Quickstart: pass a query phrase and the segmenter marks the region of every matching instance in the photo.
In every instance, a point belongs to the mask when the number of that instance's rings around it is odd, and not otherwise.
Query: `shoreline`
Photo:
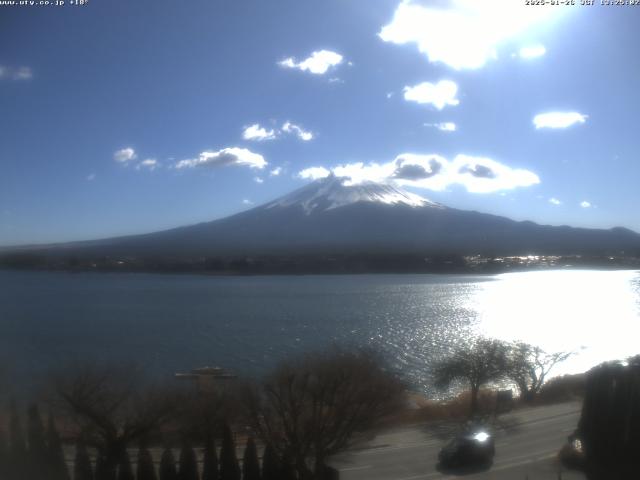
[[[524,255],[496,257],[464,256],[437,258],[416,255],[402,256],[349,255],[328,257],[236,257],[220,259],[203,258],[194,260],[180,259],[151,260],[142,258],[114,259],[108,258],[97,261],[89,259],[45,258],[0,257],[0,271],[23,271],[79,273],[111,273],[180,274],[220,277],[288,276],[431,274],[436,275],[489,275],[541,271],[574,270],[616,271],[627,270],[640,270],[640,258],[621,256],[584,256],[580,255],[562,256]]]

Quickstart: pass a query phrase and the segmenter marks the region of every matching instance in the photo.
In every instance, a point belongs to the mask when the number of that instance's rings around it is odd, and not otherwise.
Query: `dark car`
[[[480,466],[491,466],[495,452],[495,444],[493,435],[487,429],[481,428],[472,428],[464,431],[446,444],[439,453],[439,461],[441,466],[448,468]]]

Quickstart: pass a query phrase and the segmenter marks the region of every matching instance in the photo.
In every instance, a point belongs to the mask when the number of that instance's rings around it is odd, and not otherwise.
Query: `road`
[[[496,437],[496,452],[493,465],[488,470],[469,472],[457,475],[439,472],[436,468],[438,451],[453,435],[458,427],[450,424],[424,425],[402,428],[381,433],[371,440],[334,459],[331,464],[340,470],[340,480],[418,480],[462,478],[470,480],[482,479],[501,480],[559,480],[582,480],[586,477],[581,473],[564,469],[557,461],[557,452],[576,427],[580,415],[581,403],[571,402],[557,405],[522,409],[499,416],[494,425]]]

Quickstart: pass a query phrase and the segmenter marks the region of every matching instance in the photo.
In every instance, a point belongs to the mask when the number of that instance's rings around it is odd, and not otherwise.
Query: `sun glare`
[[[620,359],[637,353],[637,340],[640,336],[640,306],[638,302],[639,275],[637,271],[573,271],[514,273],[499,275],[496,281],[483,283],[476,296],[471,301],[478,314],[478,333],[491,337],[507,340],[524,340],[550,351],[572,351],[577,353],[560,366],[554,373],[576,373],[581,372],[602,361]]]
[[[550,6],[546,8],[532,8],[521,2],[510,0],[491,0],[479,2],[475,0],[455,0],[449,8],[441,8],[427,7],[408,1],[403,2],[396,11],[392,22],[383,28],[379,34],[382,40],[400,44],[415,42],[420,51],[427,54],[430,62],[442,62],[457,70],[464,69],[475,69],[483,67],[487,61],[498,56],[497,47],[506,40],[518,40],[521,35],[535,33],[532,27],[540,27],[564,15],[569,9]]]

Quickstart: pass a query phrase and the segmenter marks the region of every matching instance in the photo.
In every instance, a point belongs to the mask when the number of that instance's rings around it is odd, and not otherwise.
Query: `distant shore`
[[[404,273],[447,274],[495,274],[511,272],[558,269],[640,269],[640,257],[615,255],[508,255],[502,256],[468,255],[376,254],[276,255],[250,256],[164,257],[105,257],[51,256],[28,252],[15,252],[0,256],[0,269],[80,272],[183,273],[228,276],[257,275],[350,274],[373,274],[377,273],[398,274]]]

